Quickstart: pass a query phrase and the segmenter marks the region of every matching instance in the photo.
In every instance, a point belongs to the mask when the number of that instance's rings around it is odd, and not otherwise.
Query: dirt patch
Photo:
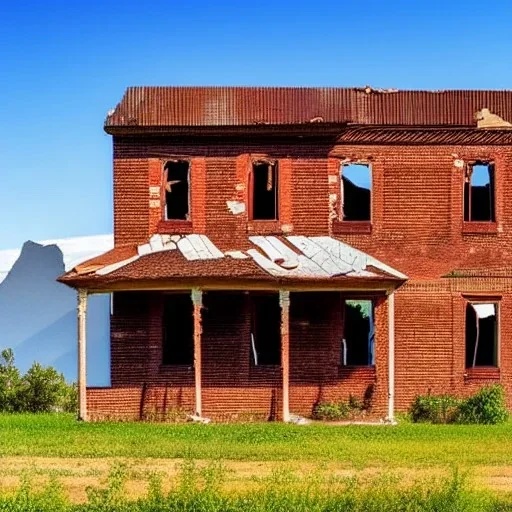
[[[184,460],[179,459],[102,458],[94,459],[31,457],[5,457],[0,460],[0,492],[12,492],[18,487],[24,474],[29,474],[36,487],[44,486],[53,477],[60,482],[70,500],[76,503],[84,502],[87,497],[87,488],[101,486],[105,484],[109,472],[115,464],[123,463],[127,470],[126,494],[134,499],[147,493],[148,477],[152,474],[160,474],[164,490],[169,490],[174,484]],[[350,478],[356,476],[363,481],[385,475],[390,475],[405,485],[421,480],[449,477],[452,472],[451,468],[438,466],[422,468],[394,468],[390,470],[384,467],[371,467],[360,469],[353,469],[346,464],[333,462],[323,463],[249,461],[222,461],[225,470],[224,485],[225,489],[234,492],[256,487],[261,479],[268,477],[274,472],[291,471],[299,478],[308,477],[315,473],[320,477]],[[506,492],[512,491],[512,466],[478,466],[470,468],[469,477],[476,487]],[[198,466],[207,466],[212,461],[195,461]]]

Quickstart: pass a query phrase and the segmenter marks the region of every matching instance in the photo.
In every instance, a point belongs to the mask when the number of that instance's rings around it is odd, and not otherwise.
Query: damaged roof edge
[[[476,112],[487,111],[509,124],[512,120],[512,91],[458,90],[436,91],[398,91],[376,90],[369,87],[361,88],[221,87],[128,87],[121,101],[105,120],[105,129],[109,132],[114,127],[200,127],[216,127],[266,125],[289,125],[343,123],[352,123],[365,125],[450,126],[477,126]]]
[[[234,286],[240,278],[284,280],[282,282],[305,281],[313,283],[326,282],[336,278],[354,279],[369,278],[373,280],[395,281],[397,287],[407,279],[405,275],[369,255],[338,240],[327,236],[321,237],[291,236],[282,237],[270,236],[252,236],[248,238],[254,247],[240,252],[243,257],[233,255],[233,251],[222,251],[205,235],[166,235],[154,234],[147,243],[128,250],[116,249],[86,262],[60,278],[61,282],[72,283],[84,282],[91,279],[97,282],[105,280],[155,279],[202,278],[207,282],[211,279],[228,279]],[[174,268],[171,273],[163,269]],[[214,268],[210,265],[215,260]]]

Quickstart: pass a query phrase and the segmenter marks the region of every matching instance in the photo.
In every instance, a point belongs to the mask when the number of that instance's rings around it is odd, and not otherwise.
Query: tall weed
[[[49,484],[37,492],[29,476],[25,477],[16,493],[0,495],[0,512],[199,512],[359,512],[503,512],[512,510],[512,503],[506,495],[493,494],[473,490],[468,484],[465,476],[456,471],[449,479],[405,485],[396,477],[384,475],[369,481],[356,478],[334,478],[323,473],[314,473],[304,476],[285,470],[274,471],[268,478],[263,478],[255,488],[228,493],[222,486],[225,471],[221,464],[216,462],[205,467],[201,467],[191,460],[186,460],[182,465],[178,476],[168,492],[163,491],[161,475],[149,474],[147,495],[137,500],[129,500],[124,491],[127,475],[127,467],[121,464],[113,466],[105,486],[88,490],[88,502],[83,504],[72,504],[65,499],[61,488],[56,480],[51,480]]]

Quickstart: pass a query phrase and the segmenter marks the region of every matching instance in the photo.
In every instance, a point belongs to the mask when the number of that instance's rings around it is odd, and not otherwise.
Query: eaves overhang
[[[284,125],[274,125],[262,123],[253,125],[235,126],[152,126],[126,125],[111,125],[105,124],[104,129],[106,133],[115,136],[172,136],[212,137],[239,136],[274,136],[297,137],[322,137],[337,138],[346,127],[348,123],[311,123]]]

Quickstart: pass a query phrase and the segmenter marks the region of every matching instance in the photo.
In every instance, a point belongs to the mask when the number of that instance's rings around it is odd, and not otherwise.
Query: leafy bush
[[[4,349],[0,355],[0,412],[29,412],[33,413],[57,411],[72,412],[76,411],[77,405],[77,388],[75,384],[67,385],[64,376],[51,367],[44,367],[35,362],[23,377],[15,366],[14,354],[12,349]]]
[[[350,409],[349,405],[345,403],[321,402],[316,405],[313,412],[313,418],[319,420],[334,421],[347,419],[349,415]]]
[[[412,422],[451,423],[474,424],[496,424],[505,422],[508,418],[508,414],[505,399],[505,393],[502,386],[496,385],[482,388],[474,395],[466,399],[458,399],[449,395],[423,395],[417,396],[412,405],[410,411]]]
[[[449,423],[454,422],[458,415],[458,409],[460,401],[454,397],[449,395],[442,395],[438,396],[430,395],[421,395],[416,397],[411,407],[410,413],[413,422]]]
[[[354,419],[363,417],[368,411],[371,405],[371,395],[369,400],[366,393],[364,399],[362,400],[351,394],[347,402],[320,402],[315,405],[312,416],[314,419],[328,421],[336,421],[348,419]]]
[[[459,407],[458,414],[459,414],[458,421],[461,423],[474,424],[493,424],[504,423],[508,418],[508,413],[505,401],[505,393],[503,387],[499,385],[494,385],[481,388],[477,393],[462,402]]]

